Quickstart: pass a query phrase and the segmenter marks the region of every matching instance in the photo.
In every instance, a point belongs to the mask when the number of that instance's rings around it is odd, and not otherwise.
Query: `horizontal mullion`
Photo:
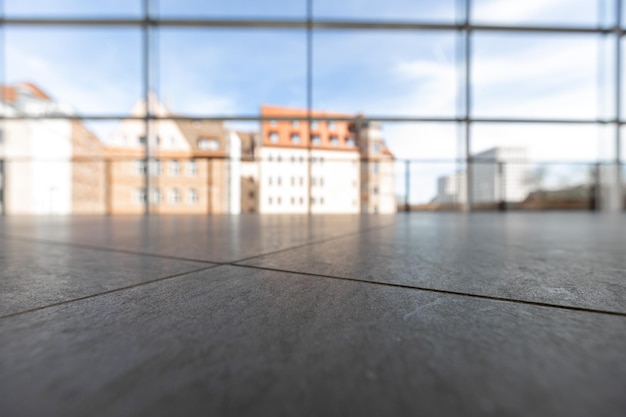
[[[147,25],[162,27],[211,27],[234,28],[264,28],[287,29],[307,29],[309,22],[305,19],[182,19],[120,19],[110,18],[102,19],[80,18],[5,18],[0,20],[0,24],[5,25],[44,26],[120,26],[139,27]],[[580,33],[601,34],[614,33],[623,34],[625,30],[618,28],[611,28],[563,26],[502,25],[497,25],[446,23],[391,21],[354,21],[332,20],[313,20],[311,24],[313,29],[352,30],[366,29],[373,30],[422,30],[455,31],[463,30],[476,31],[548,32],[557,33]]]
[[[24,115],[0,117],[1,120],[95,120],[127,120],[154,121],[167,120],[190,121],[250,121],[291,120],[340,121],[387,122],[391,122],[460,123],[465,122],[476,123],[537,124],[625,124],[626,120],[576,119],[494,118],[490,118],[438,117],[413,117],[391,116],[370,116],[364,117],[343,115],[329,116],[318,116],[302,114],[293,114],[295,115],[277,116],[241,115],[227,116],[220,115],[212,116],[184,116],[180,115],[164,116],[150,116],[106,115],[46,115],[34,116]]]

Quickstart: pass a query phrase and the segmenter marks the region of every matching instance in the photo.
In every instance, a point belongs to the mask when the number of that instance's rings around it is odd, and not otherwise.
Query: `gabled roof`
[[[187,142],[188,142],[193,151],[201,151],[206,152],[198,148],[198,140],[202,138],[213,139],[220,141],[220,149],[221,151],[225,150],[226,136],[227,131],[224,127],[222,122],[218,121],[208,121],[176,120],[175,122]]]
[[[39,87],[33,83],[26,82],[24,83],[19,83],[11,85],[1,85],[0,88],[1,95],[0,99],[4,101],[9,103],[13,103],[17,100],[18,94],[18,89],[23,88],[29,90],[32,95],[37,98],[43,100],[51,100],[51,97],[46,93]]]

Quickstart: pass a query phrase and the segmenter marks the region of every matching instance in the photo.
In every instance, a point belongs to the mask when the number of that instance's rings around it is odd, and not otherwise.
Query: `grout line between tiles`
[[[393,222],[389,224],[370,227],[352,232],[312,241],[301,244],[264,253],[231,261],[223,262],[225,261],[206,260],[159,254],[121,249],[117,249],[103,246],[61,241],[3,234],[0,235],[5,238],[30,242],[63,246],[85,249],[97,250],[131,255],[144,256],[183,261],[212,264],[229,265],[238,262],[242,262],[287,251],[334,240],[357,235],[366,232],[393,226]]]
[[[66,300],[42,306],[0,316],[0,320],[24,314],[42,310],[53,307],[59,306],[97,297],[130,289],[142,286],[176,278],[216,268],[223,265],[218,264],[200,268],[171,275],[159,278],[109,290],[76,298],[70,300]]]
[[[626,313],[614,311],[563,305],[536,301],[512,299],[510,298],[477,294],[448,290],[439,289],[401,284],[391,283],[353,278],[327,275],[297,271],[243,264],[233,263],[229,265],[234,266],[261,270],[310,276],[320,278],[332,279],[353,282],[399,288],[429,292],[466,297],[528,305],[590,313],[626,317]]]
[[[285,252],[292,250],[298,249],[317,244],[326,243],[335,240],[343,238],[357,235],[375,230],[383,229],[394,225],[392,222],[391,224],[374,226],[367,228],[361,229],[357,231],[335,236],[330,237],[297,245],[287,248],[285,248],[257,255],[236,260],[224,263],[228,265],[233,265],[240,262],[244,262],[263,257]]]

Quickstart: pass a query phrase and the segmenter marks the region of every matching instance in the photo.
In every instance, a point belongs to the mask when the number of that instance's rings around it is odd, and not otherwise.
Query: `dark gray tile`
[[[361,234],[255,259],[244,263],[264,267],[444,290],[595,309],[626,312],[626,216],[606,216],[589,213],[536,213],[480,214],[416,214],[409,216],[398,216],[395,227],[374,230]]]
[[[0,320],[0,416],[81,416],[262,415],[315,416],[448,415],[623,416],[626,403],[626,321],[623,317],[456,296],[377,285],[235,267],[220,267],[180,279],[168,280]]]
[[[201,268],[210,266],[212,264],[168,259],[78,248],[62,245],[46,244],[10,239],[0,238],[0,316],[14,313],[86,296]]]
[[[0,234],[117,249],[212,262],[229,262],[351,233],[374,227],[393,224],[393,216],[328,215],[316,216],[296,215],[292,216],[268,215],[214,216],[138,216],[10,217],[0,218]]]

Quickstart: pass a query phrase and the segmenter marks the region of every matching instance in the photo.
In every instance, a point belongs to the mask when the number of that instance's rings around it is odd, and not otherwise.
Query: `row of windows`
[[[299,204],[300,206],[304,206],[305,202],[304,198],[300,196],[297,200],[295,197],[291,197],[289,200],[292,206]],[[280,197],[272,198],[274,197],[268,197],[268,204],[271,205],[275,204],[280,206],[282,203],[282,198]],[[324,205],[325,201],[323,197],[317,199],[313,197],[311,200],[311,205]],[[352,200],[352,205],[356,207],[357,205],[357,200]]]
[[[168,190],[168,202],[171,204],[177,204],[181,203],[181,191],[176,188]],[[186,197],[186,202],[189,204],[198,204],[198,191],[192,188],[187,190]],[[146,198],[146,193],[144,188],[135,189],[134,196],[135,202],[138,204],[145,204]],[[153,188],[151,191],[151,204],[159,204],[162,200],[161,190],[158,188]]]
[[[198,148],[202,150],[216,151],[219,150],[219,142],[217,139],[203,138],[199,138],[197,141]],[[174,137],[167,137],[167,147],[174,147],[176,140]],[[155,142],[156,146],[160,146],[166,143],[159,136],[155,136]],[[122,144],[128,144],[132,139],[122,134],[121,138]],[[139,144],[145,146],[146,144],[146,136],[141,136],[137,139]]]
[[[336,125],[335,121],[329,121],[327,122],[328,130],[332,131],[336,130]],[[311,124],[311,130],[315,130],[319,129],[320,123],[320,122],[316,121],[312,121]],[[291,123],[292,128],[298,128],[300,123],[299,120],[293,120]],[[270,125],[274,127],[278,125],[276,120],[270,120]]]
[[[291,143],[294,145],[299,145],[301,142],[300,135],[295,133],[291,135]],[[269,138],[272,143],[279,143],[279,136],[277,132],[272,132],[269,134]],[[336,147],[340,145],[340,139],[336,136],[330,136],[330,145]],[[314,146],[321,146],[321,139],[319,135],[313,135],[311,139]],[[356,146],[355,142],[353,138],[346,138],[346,145],[350,147],[354,147]]]
[[[150,162],[150,175],[156,175],[154,176],[162,175],[163,171],[163,162],[156,160]],[[175,176],[180,175],[181,171],[181,163],[176,160],[170,160],[169,163],[169,171],[170,175]],[[196,161],[191,160],[186,163],[187,167],[186,171],[188,175],[192,176],[196,176],[198,173],[198,166]],[[136,174],[141,175],[145,175],[146,167],[146,161],[142,160],[136,160],[135,163],[135,170]]]

